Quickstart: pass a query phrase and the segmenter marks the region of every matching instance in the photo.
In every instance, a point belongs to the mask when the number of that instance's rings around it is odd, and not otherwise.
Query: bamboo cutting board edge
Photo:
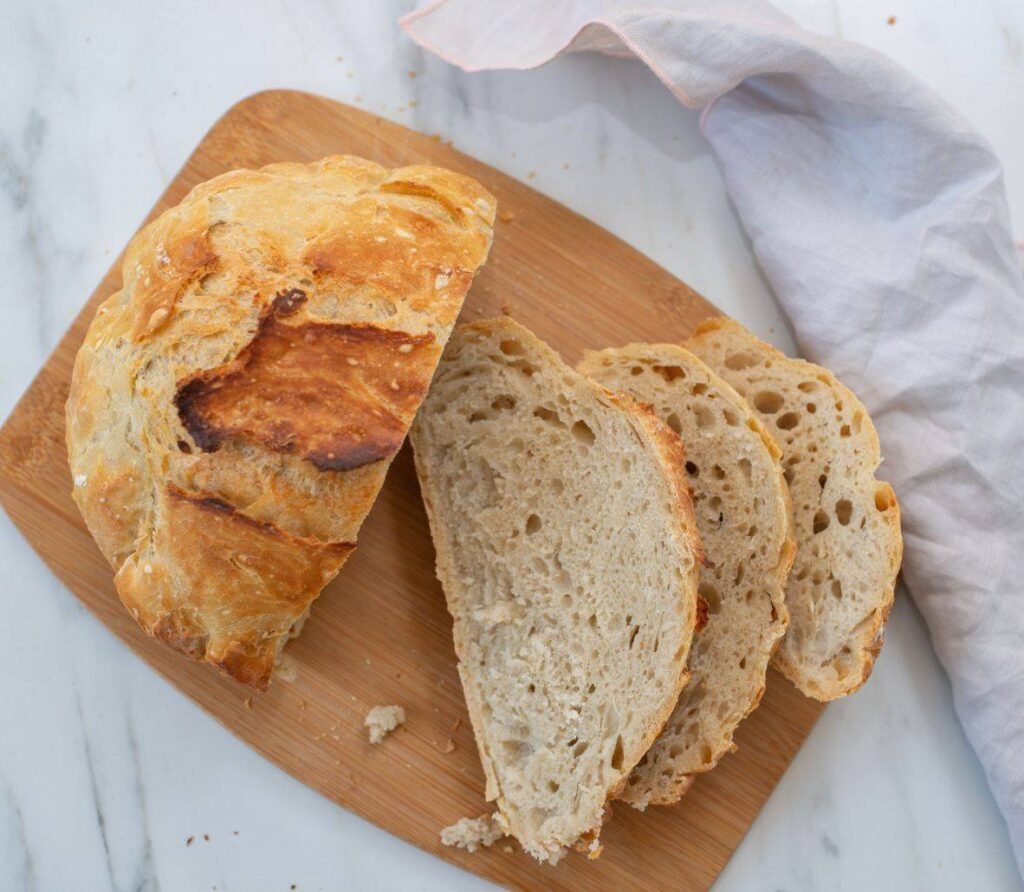
[[[141,634],[115,596],[109,567],[96,550],[70,497],[71,482],[63,445],[63,406],[74,357],[97,303],[115,290],[121,278],[119,257],[0,431],[0,502],[45,562],[100,620],[156,670],[230,730],[285,770],[340,804],[428,851],[499,883],[525,888],[541,883],[547,888],[707,887],[721,870],[822,710],[772,672],[763,704],[736,734],[740,750],[698,781],[680,805],[641,814],[620,805],[603,835],[605,854],[594,864],[572,855],[555,870],[537,865],[521,853],[507,854],[502,846],[473,855],[439,846],[437,831],[458,817],[483,813],[482,776],[459,688],[443,596],[433,574],[433,556],[408,448],[403,449],[363,530],[356,553],[316,606],[302,636],[287,649],[297,670],[294,681],[277,680],[268,694],[255,698],[205,667],[189,663]],[[467,299],[464,320],[508,311],[574,361],[582,348],[640,339],[680,339],[715,309],[682,283],[626,244],[535,191],[431,138],[321,97],[290,91],[267,91],[242,100],[216,122],[146,219],[178,202],[191,186],[227,169],[285,160],[309,160],[339,151],[363,155],[389,165],[426,161],[458,169],[477,177],[497,195],[504,219],[498,224],[491,259]],[[405,704],[410,719],[386,744],[370,748],[361,721],[370,706],[387,701]]]

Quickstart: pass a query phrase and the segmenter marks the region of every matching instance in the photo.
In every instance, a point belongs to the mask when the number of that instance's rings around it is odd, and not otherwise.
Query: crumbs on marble
[[[409,78],[412,79],[416,79],[418,76],[418,72],[414,70],[410,69],[407,73]]]
[[[891,26],[896,24],[897,20],[895,15],[890,15],[887,19],[887,24]]]

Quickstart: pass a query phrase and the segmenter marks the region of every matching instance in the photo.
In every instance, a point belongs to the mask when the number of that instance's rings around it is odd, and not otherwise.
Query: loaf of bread
[[[697,523],[708,565],[702,568],[699,592],[709,609],[708,624],[695,635],[688,664],[691,677],[662,733],[632,773],[620,797],[638,808],[677,801],[698,773],[709,771],[732,747],[734,729],[761,702],[768,665],[789,620],[784,601],[784,584],[793,559],[792,513],[777,446],[740,395],[690,352],[676,345],[635,344],[586,354],[577,369],[611,390],[631,395],[651,407],[684,441]]]
[[[358,158],[341,156],[306,165],[289,163],[228,173],[199,186],[139,233],[125,252],[122,288],[100,307],[77,358],[67,409],[67,440],[76,501],[100,549],[114,568],[119,597],[144,630],[196,660],[204,660],[256,689],[266,688],[279,650],[354,548],[355,538],[425,392],[468,288],[490,247],[495,199],[469,177],[425,166],[389,170]]]
[[[679,437],[631,398],[614,395],[575,372],[526,329],[506,318],[459,326],[447,350],[410,435],[437,555],[437,569],[454,621],[454,638],[460,674],[486,778],[486,799],[496,801],[501,824],[537,859],[554,862],[573,844],[589,845],[595,852],[607,798],[615,795],[662,728],[686,679],[685,665],[696,620],[699,544],[684,472],[685,457]]]
[[[881,460],[878,436],[862,403],[827,370],[804,361],[789,358],[730,320],[716,319],[703,324],[687,346],[744,396],[781,446],[784,472],[793,498],[797,556],[785,590],[791,624],[775,657],[775,665],[807,696],[828,701],[855,691],[867,680],[883,642],[884,624],[891,607],[902,553],[898,503],[891,487],[874,476]]]

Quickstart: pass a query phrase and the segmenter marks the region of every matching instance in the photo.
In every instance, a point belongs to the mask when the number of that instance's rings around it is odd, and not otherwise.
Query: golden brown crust
[[[267,686],[279,646],[325,584],[338,570],[355,546],[351,543],[327,543],[290,536],[269,522],[254,520],[219,498],[199,493],[187,493],[169,484],[161,495],[151,550],[134,556],[122,565],[117,577],[120,598],[144,630],[195,660],[204,660],[223,669],[242,682],[262,690]],[[183,600],[174,596],[184,578],[188,584],[188,598]]]
[[[196,219],[195,210],[194,215],[175,220],[168,230],[154,262],[138,284],[135,294],[136,310],[131,330],[131,338],[136,341],[152,334],[169,319],[179,297],[187,287],[199,277],[212,270],[218,259],[211,246],[209,229]]]
[[[196,187],[183,201],[143,229],[125,251],[123,288],[102,304],[77,358],[67,409],[67,440],[76,501],[101,550],[115,568],[119,595],[145,630],[183,652],[216,665],[244,683],[264,687],[283,638],[344,561],[423,395],[470,284],[489,248],[496,203],[478,183],[456,173],[423,166],[390,170],[358,158],[338,155],[309,165],[288,163],[231,172]]]
[[[294,314],[306,299],[305,292],[294,288],[275,297],[254,338],[229,364],[195,374],[180,385],[175,400],[181,420],[196,444],[204,451],[215,451],[230,438],[248,439],[276,452],[297,453],[322,470],[351,470],[395,454],[427,389],[439,352],[432,333],[416,336],[375,326],[315,323],[289,324],[283,319]]]

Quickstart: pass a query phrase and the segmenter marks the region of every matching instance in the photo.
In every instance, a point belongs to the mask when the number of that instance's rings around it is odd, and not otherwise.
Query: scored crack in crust
[[[100,307],[77,358],[67,408],[67,441],[76,501],[90,531],[114,569],[118,595],[145,631],[194,659],[208,662],[259,690],[268,685],[277,655],[322,589],[344,563],[424,394],[474,275],[489,251],[495,210],[494,198],[471,178],[437,168],[418,166],[390,170],[355,157],[336,156],[311,164],[279,164],[228,173],[199,186],[134,237],[124,257],[124,286]]]

